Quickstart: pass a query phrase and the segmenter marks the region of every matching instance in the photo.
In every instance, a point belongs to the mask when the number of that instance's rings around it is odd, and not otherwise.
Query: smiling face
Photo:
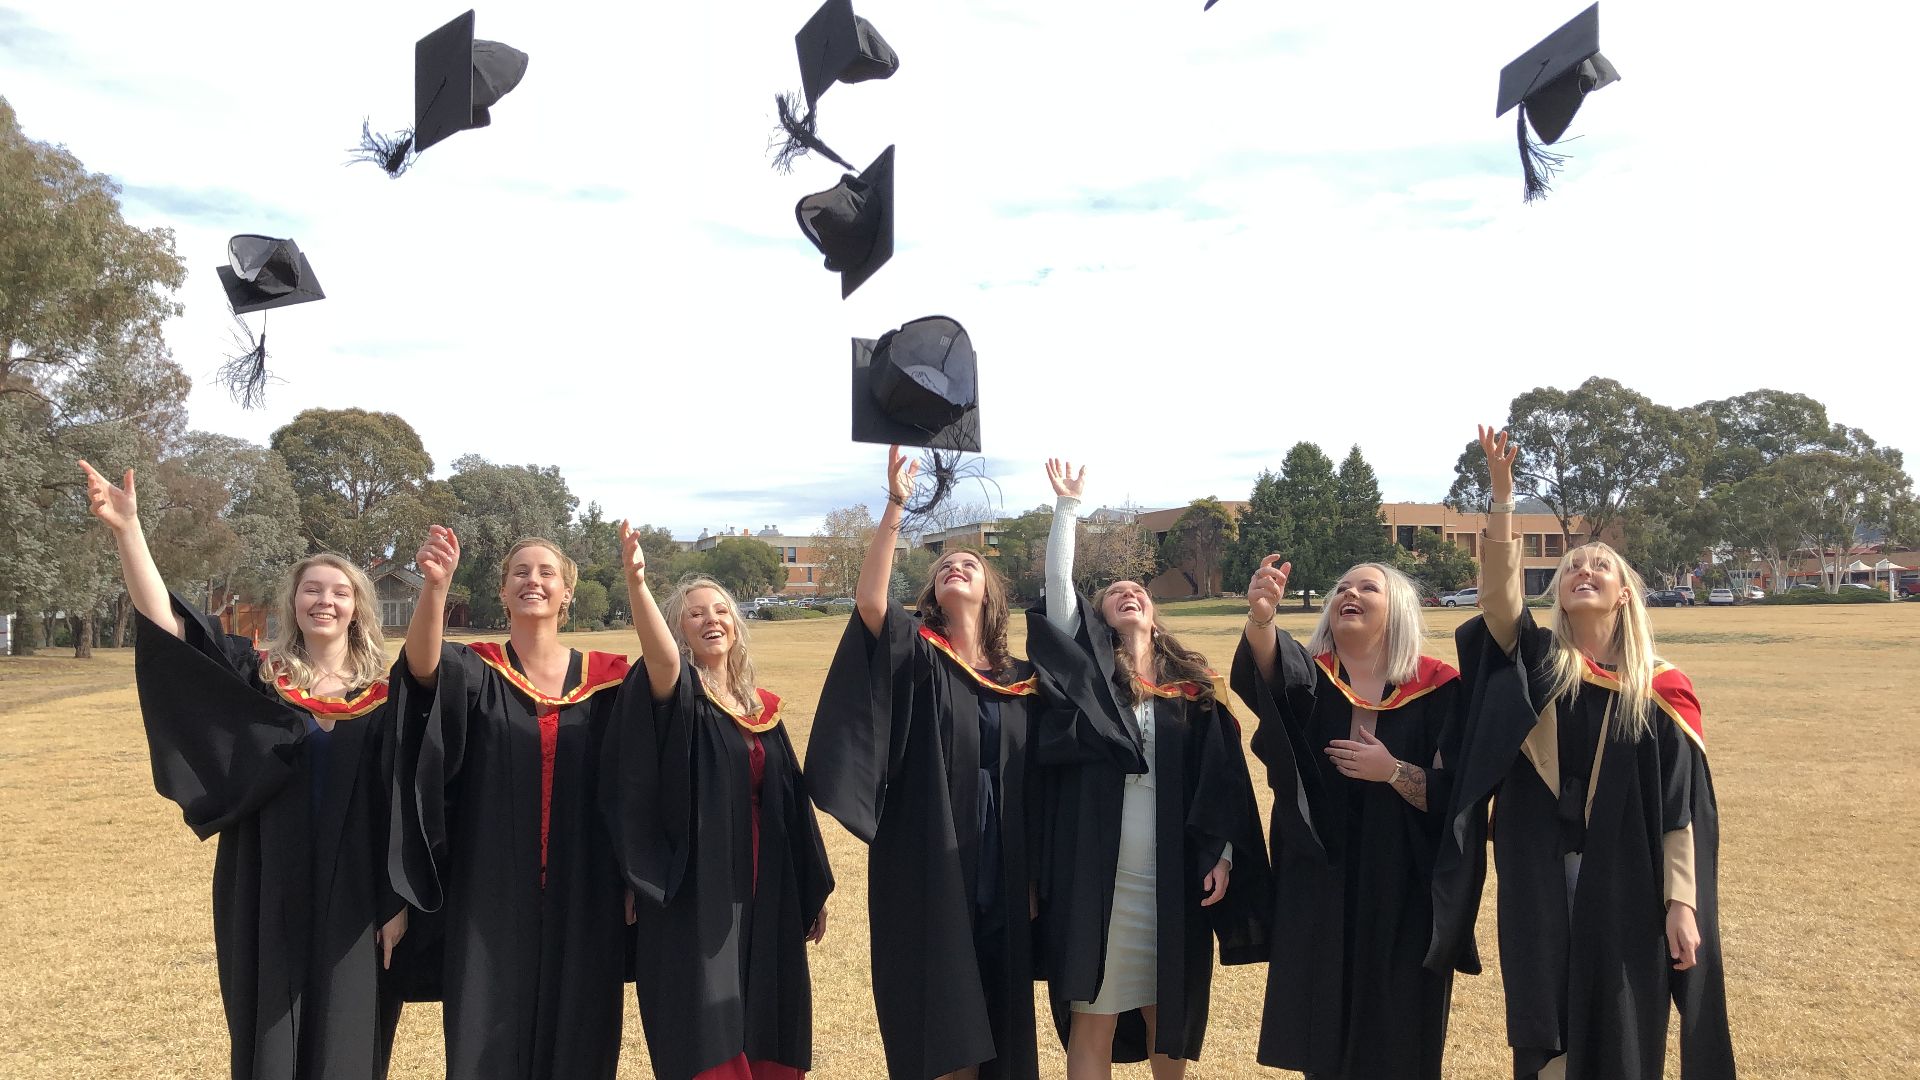
[[[1623,572],[1623,562],[1609,549],[1596,544],[1573,549],[1567,556],[1557,575],[1556,597],[1559,607],[1565,612],[1602,615],[1615,611],[1627,602],[1630,589]]]
[[[566,563],[559,553],[542,544],[528,544],[509,555],[500,594],[502,602],[511,620],[530,619],[558,619],[571,599],[572,589],[567,582]]]
[[[980,557],[971,552],[962,550],[947,554],[935,564],[932,576],[935,600],[944,611],[956,611],[983,603],[986,597],[986,569]]]
[[[679,620],[681,636],[695,660],[701,667],[720,668],[737,640],[733,609],[724,595],[717,589],[702,587],[687,592]]]
[[[1379,569],[1369,566],[1359,566],[1351,570],[1336,583],[1328,601],[1331,627],[1337,636],[1365,640],[1386,632],[1389,616],[1388,586],[1385,576]]]
[[[1102,593],[1100,607],[1102,617],[1114,630],[1137,629],[1151,629],[1154,621],[1154,606],[1144,586],[1135,581],[1118,581],[1108,586]]]
[[[293,615],[302,637],[312,648],[346,637],[357,607],[354,584],[347,574],[337,567],[320,562],[305,570],[295,588],[293,598]]]

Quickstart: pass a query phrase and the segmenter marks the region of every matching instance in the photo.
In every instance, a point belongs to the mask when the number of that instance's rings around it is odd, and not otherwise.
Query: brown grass
[[[1691,673],[1703,696],[1723,819],[1723,913],[1734,1035],[1744,1074],[1755,1078],[1907,1075],[1920,1052],[1920,907],[1911,890],[1920,864],[1920,711],[1920,605],[1848,608],[1657,610],[1669,657]],[[151,1078],[224,1076],[226,1047],[213,959],[208,891],[214,846],[195,842],[172,805],[154,794],[131,679],[131,653],[104,650],[90,663],[61,658],[0,659],[0,1017],[0,1075],[16,1080],[87,1075]],[[827,940],[814,951],[817,1075],[827,1078],[881,1075],[868,978],[864,849],[830,820],[822,819],[839,881]],[[805,745],[823,669],[843,622],[837,619],[756,626],[756,659],[766,685],[783,694],[794,740]],[[1188,1072],[1194,1078],[1254,1076],[1263,967],[1219,971],[1206,1060]],[[1456,981],[1448,1075],[1467,1079],[1508,1075],[1497,971]],[[394,1077],[441,1076],[438,1008],[419,1005],[403,1019]],[[1239,631],[1236,618],[1173,616],[1172,626],[1224,671]],[[630,994],[622,1077],[650,1075]],[[1428,612],[1435,654],[1451,657],[1450,631],[1466,613]],[[577,646],[633,651],[624,632],[578,636]],[[1049,1075],[1063,1072],[1051,1030],[1041,1031]],[[1491,904],[1481,922],[1485,952],[1493,960]],[[1309,629],[1302,615],[1281,616],[1297,635]]]

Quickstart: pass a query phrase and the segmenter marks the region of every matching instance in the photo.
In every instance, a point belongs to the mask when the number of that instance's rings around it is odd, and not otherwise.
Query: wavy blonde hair
[[[735,640],[726,658],[725,687],[750,716],[758,710],[759,700],[756,692],[755,669],[750,656],[748,628],[735,599],[727,588],[710,577],[693,575],[684,578],[675,585],[662,606],[662,613],[684,665],[692,665],[704,683],[710,685],[706,671],[694,663],[689,642],[685,635],[682,622],[690,593],[704,589],[716,591],[731,613],[735,634]]]
[[[300,585],[308,571],[322,565],[342,571],[352,588],[354,611],[347,628],[347,664],[344,673],[353,692],[386,678],[390,666],[377,614],[379,602],[373,585],[366,573],[350,561],[333,553],[321,553],[297,562],[284,576],[277,596],[277,628],[271,636],[261,662],[260,673],[265,682],[274,683],[283,675],[296,688],[310,693],[318,677],[299,625],[296,609]]]
[[[569,595],[558,616],[559,626],[565,628],[571,617],[572,594],[576,591],[579,573],[577,565],[558,543],[538,536],[520,539],[513,544],[502,561],[500,573],[500,583],[502,590],[507,585],[514,557],[525,549],[537,546],[547,548],[557,557]]]
[[[981,646],[996,676],[1004,673],[1012,662],[1007,640],[1010,618],[1009,590],[1004,578],[984,553],[974,547],[960,547],[946,550],[933,564],[915,605],[925,625],[945,637],[948,617],[939,605],[936,586],[940,570],[949,558],[962,554],[972,555],[982,568],[983,594],[980,628]]]
[[[1575,643],[1570,619],[1560,606],[1559,583],[1577,554],[1608,558],[1619,573],[1627,599],[1614,616],[1609,641],[1620,663],[1613,675],[1620,686],[1611,722],[1611,737],[1630,743],[1650,733],[1653,698],[1651,683],[1653,670],[1659,661],[1644,600],[1646,588],[1643,580],[1616,550],[1603,542],[1596,541],[1569,550],[1562,558],[1546,591],[1552,598],[1549,621],[1556,649],[1551,664],[1547,701],[1558,701],[1564,696],[1570,704],[1582,690],[1586,659]]]
[[[1387,564],[1368,562],[1355,565],[1343,573],[1323,603],[1320,616],[1307,644],[1307,651],[1314,656],[1337,651],[1332,632],[1332,622],[1338,585],[1359,569],[1372,569],[1380,572],[1385,582],[1387,603],[1387,623],[1383,650],[1386,662],[1385,680],[1392,685],[1404,685],[1417,677],[1425,634],[1417,587],[1404,573]]]

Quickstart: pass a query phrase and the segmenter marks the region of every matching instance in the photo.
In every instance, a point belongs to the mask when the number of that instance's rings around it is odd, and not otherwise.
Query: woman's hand
[[[888,480],[889,506],[903,508],[913,492],[913,482],[918,470],[918,460],[906,458],[897,444],[889,447]]]
[[[1683,902],[1670,901],[1667,906],[1666,933],[1670,956],[1674,960],[1673,971],[1686,971],[1697,964],[1697,951],[1701,940],[1693,908]]]
[[[377,933],[377,943],[382,951],[382,969],[390,969],[393,952],[408,930],[408,908],[403,905],[399,912],[388,921]]]
[[[1203,907],[1211,906],[1223,899],[1228,889],[1231,866],[1229,859],[1221,858],[1203,879],[1203,887],[1207,894],[1200,902]]]
[[[1391,778],[1398,760],[1371,732],[1361,729],[1357,740],[1331,740],[1325,750],[1334,765],[1343,776],[1370,782],[1385,782]]]
[[[429,528],[428,536],[416,553],[415,562],[425,580],[426,587],[437,591],[446,589],[450,584],[452,576],[458,565],[460,557],[460,545],[456,535],[449,527],[434,525]]]
[[[139,526],[134,470],[130,468],[124,473],[123,487],[114,485],[92,467],[88,462],[81,460],[79,464],[86,473],[91,512],[117,535]]]
[[[1518,453],[1518,447],[1504,430],[1496,432],[1493,428],[1478,425],[1479,440],[1487,461],[1491,492],[1494,502],[1510,502],[1513,492],[1513,465]]]
[[[1269,554],[1263,558],[1259,567],[1253,575],[1247,593],[1250,620],[1262,624],[1271,622],[1278,606],[1284,598],[1285,588],[1291,568],[1290,562],[1273,565],[1283,557],[1278,554]]]
[[[807,942],[817,944],[823,940],[827,930],[827,912],[824,905],[808,930],[805,938]]]
[[[645,584],[646,556],[640,542],[640,533],[631,529],[627,520],[622,518],[618,526],[618,535],[622,550],[622,566],[630,589],[641,587]]]
[[[1075,474],[1070,462],[1063,462],[1059,459],[1049,459],[1046,468],[1048,478],[1057,497],[1079,499],[1084,491],[1085,465]]]

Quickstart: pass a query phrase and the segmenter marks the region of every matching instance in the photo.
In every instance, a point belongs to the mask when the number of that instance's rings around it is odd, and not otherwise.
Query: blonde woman
[[[1403,574],[1381,563],[1364,563],[1345,571],[1326,598],[1318,623],[1304,646],[1274,624],[1292,566],[1269,554],[1249,582],[1249,613],[1233,668],[1232,686],[1260,718],[1252,743],[1274,794],[1270,842],[1276,886],[1268,977],[1258,1052],[1259,1062],[1329,1080],[1439,1080],[1448,1017],[1451,971],[1427,971],[1432,915],[1431,874],[1457,721],[1458,673],[1422,651],[1424,632],[1416,588]]]
[[[276,635],[264,653],[167,591],[140,526],[133,469],[116,486],[82,461],[93,512],[113,533],[136,618],[136,678],[158,791],[181,806],[187,823],[201,839],[219,835],[213,886],[214,935],[220,985],[231,1041],[231,1075],[238,1080],[362,1080],[384,1076],[403,995],[394,950],[408,930],[407,908],[387,880],[388,668],[371,585],[363,571],[336,555],[313,555],[290,568],[278,597]]]
[[[1497,797],[1498,824],[1491,837],[1497,867],[1501,962],[1516,1077],[1653,1080],[1663,1076],[1670,996],[1681,1011],[1681,1075],[1689,1080],[1717,1080],[1734,1076],[1717,931],[1717,815],[1699,702],[1686,676],[1657,655],[1645,606],[1643,581],[1614,549],[1598,541],[1573,548],[1562,559],[1548,590],[1553,602],[1542,627],[1524,605],[1518,538],[1512,535],[1513,464],[1519,450],[1504,433],[1481,428],[1493,498],[1483,550],[1481,616],[1460,629],[1460,657],[1474,687],[1459,775],[1437,873],[1436,964],[1468,953],[1485,865],[1488,799]]]
[[[624,566],[645,668],[623,689],[607,752],[618,780],[602,793],[628,886],[638,894],[636,992],[654,1074],[668,1080],[800,1080],[811,1066],[811,987],[806,945],[823,939],[832,877],[796,753],[781,720],[781,699],[756,685],[746,626],[729,591],[712,578],[690,577],[674,587],[661,610],[647,585],[645,553],[624,520],[620,527]]]
[[[410,901],[444,920],[444,1022],[448,1080],[612,1080],[618,1060],[629,931],[624,888],[599,808],[600,750],[628,664],[622,655],[572,650],[558,638],[577,580],[577,566],[553,541],[529,537],[512,546],[501,566],[499,591],[510,624],[507,643],[450,644],[442,641],[443,611],[461,549],[454,531],[436,525],[415,557],[425,582],[409,628],[399,686],[405,725],[395,768],[395,884]]]

